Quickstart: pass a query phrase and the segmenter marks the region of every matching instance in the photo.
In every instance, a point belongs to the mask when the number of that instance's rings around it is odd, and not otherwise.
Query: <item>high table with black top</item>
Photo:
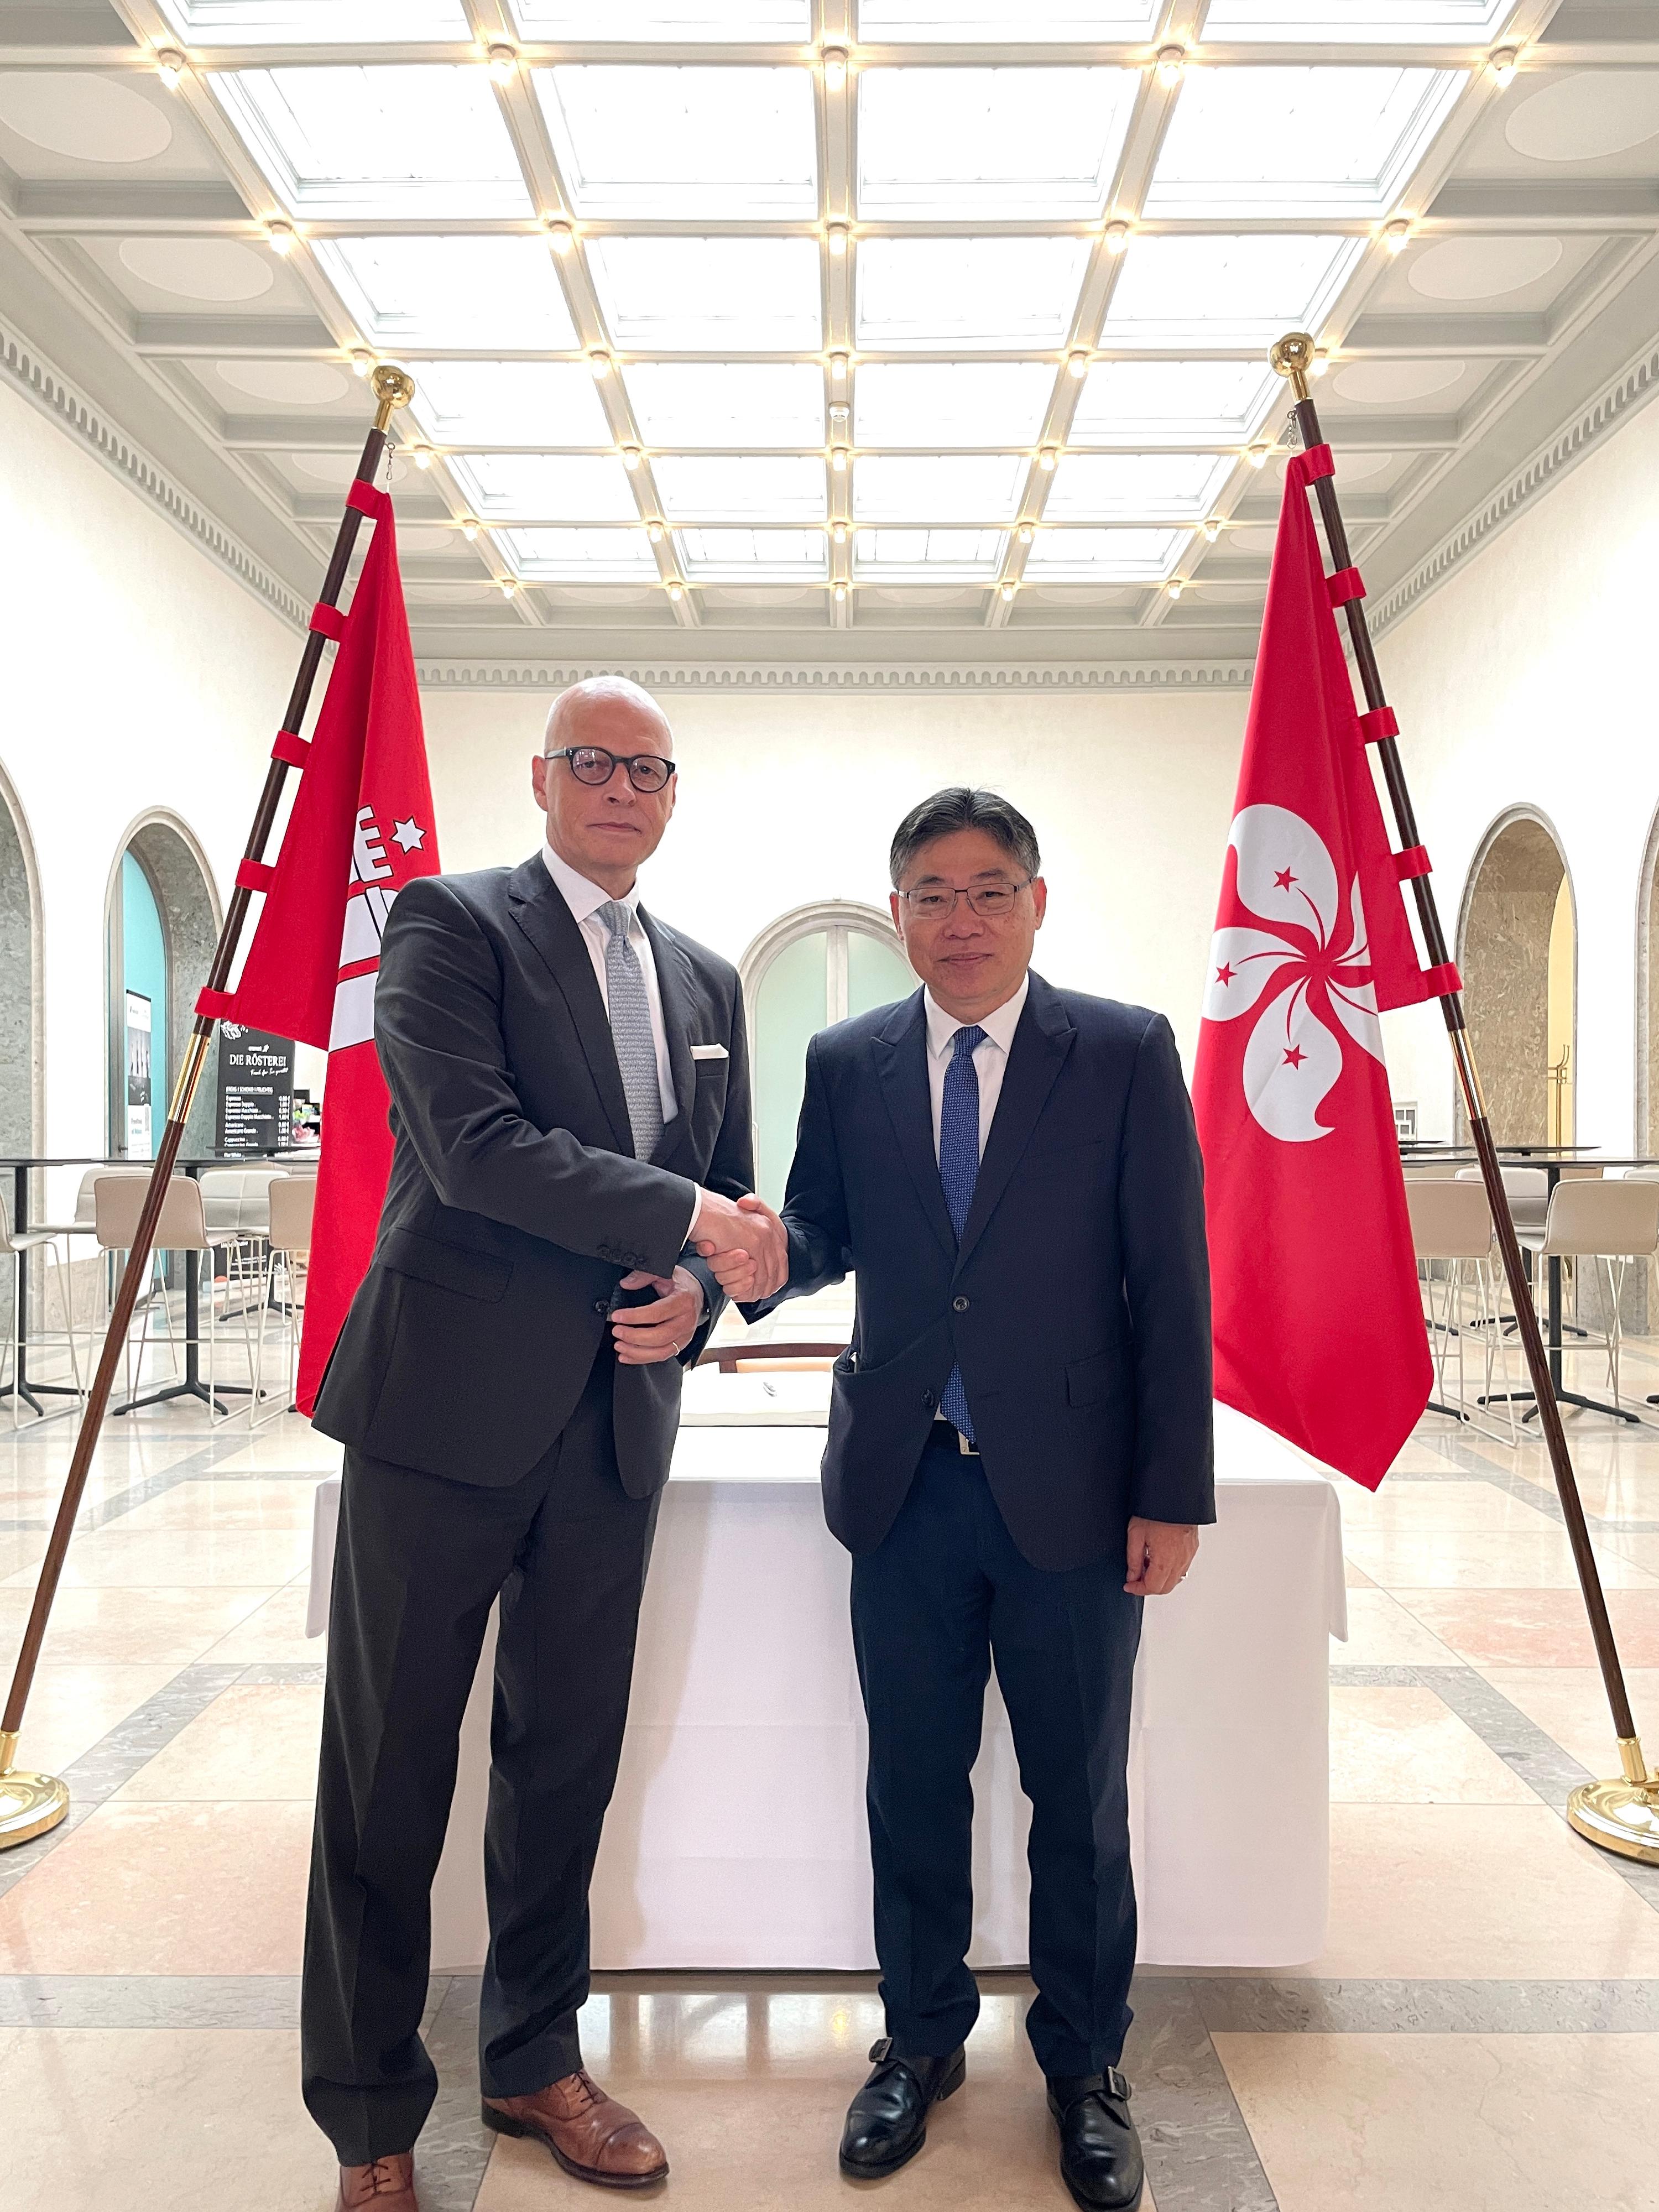
[[[1500,1144],[1497,1148],[1500,1166],[1539,1168],[1546,1174],[1546,1210],[1565,1168],[1578,1165],[1621,1170],[1659,1168],[1659,1158],[1644,1156],[1607,1157],[1595,1145]],[[1561,1259],[1553,1255],[1546,1260],[1546,1336],[1553,1387],[1559,1403],[1606,1414],[1634,1425],[1640,1425],[1638,1415],[1627,1410],[1565,1387],[1563,1370],[1564,1334]],[[1410,1165],[1445,1160],[1474,1166],[1479,1158],[1471,1147],[1412,1141],[1401,1146],[1402,1162]],[[1494,1395],[1491,1402],[1534,1401],[1534,1392],[1525,1389]]]
[[[211,1405],[214,1394],[201,1379],[199,1367],[199,1255],[187,1250],[184,1255],[185,1370],[182,1380],[111,1408],[116,1416],[178,1397],[192,1396]],[[30,1177],[33,1170],[96,1168],[125,1169],[146,1167],[149,1164],[125,1155],[0,1156],[0,1172],[9,1168],[13,1176],[12,1227],[20,1235],[30,1228]],[[16,1270],[16,1369],[12,1381],[0,1385],[0,1400],[14,1395],[39,1415],[43,1413],[39,1398],[46,1395],[80,1396],[77,1387],[32,1380],[27,1374],[28,1282],[27,1267]],[[315,1153],[294,1148],[234,1155],[203,1155],[179,1160],[177,1170],[197,1180],[205,1171],[315,1158]],[[216,1383],[214,1389],[223,1395],[247,1395],[246,1387]]]

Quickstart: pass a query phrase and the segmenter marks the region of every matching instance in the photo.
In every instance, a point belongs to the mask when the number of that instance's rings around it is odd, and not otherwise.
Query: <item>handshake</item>
[[[786,1285],[789,1268],[787,1234],[779,1216],[758,1197],[750,1194],[734,1201],[706,1188],[702,1191],[690,1241],[693,1248],[706,1261],[728,1298],[743,1303],[769,1297]]]

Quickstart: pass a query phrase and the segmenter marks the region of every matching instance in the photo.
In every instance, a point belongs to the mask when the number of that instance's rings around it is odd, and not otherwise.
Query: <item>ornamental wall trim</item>
[[[531,662],[469,660],[419,662],[416,673],[422,688],[438,691],[463,690],[556,691],[585,678],[601,674],[623,675],[650,689],[679,688],[781,690],[1039,690],[1248,691],[1253,673],[1252,662],[1081,664],[853,664],[684,662],[629,656],[622,659]]]
[[[309,606],[50,361],[9,325],[0,321],[0,377],[138,495],[158,510],[195,545],[296,629],[304,629]]]

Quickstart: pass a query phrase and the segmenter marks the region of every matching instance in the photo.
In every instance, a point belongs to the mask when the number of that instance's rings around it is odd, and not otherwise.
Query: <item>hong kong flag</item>
[[[1289,463],[1204,1005],[1193,1089],[1206,1174],[1217,1396],[1370,1489],[1379,1484],[1428,1401],[1431,1371],[1378,1013],[1426,998],[1434,984],[1419,968],[1338,635],[1333,602],[1309,505],[1308,486],[1329,456],[1323,447]]]
[[[296,1396],[301,1411],[310,1413],[323,1370],[371,1255],[392,1164],[389,1099],[373,1039],[374,995],[385,918],[402,884],[440,868],[416,681],[388,497],[356,485],[352,500],[374,518],[374,528],[256,932],[237,988],[222,1010],[230,1018],[328,1049],[319,1182]]]

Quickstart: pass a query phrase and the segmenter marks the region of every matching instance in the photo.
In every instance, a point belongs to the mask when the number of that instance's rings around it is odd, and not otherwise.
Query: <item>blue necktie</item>
[[[940,1118],[939,1170],[946,1203],[957,1238],[961,1238],[971,1206],[980,1166],[980,1103],[978,1083],[972,1054],[987,1033],[975,1025],[958,1028],[951,1039],[952,1056],[945,1073]],[[940,1413],[971,1443],[975,1434],[959,1368],[953,1367],[941,1396]]]

